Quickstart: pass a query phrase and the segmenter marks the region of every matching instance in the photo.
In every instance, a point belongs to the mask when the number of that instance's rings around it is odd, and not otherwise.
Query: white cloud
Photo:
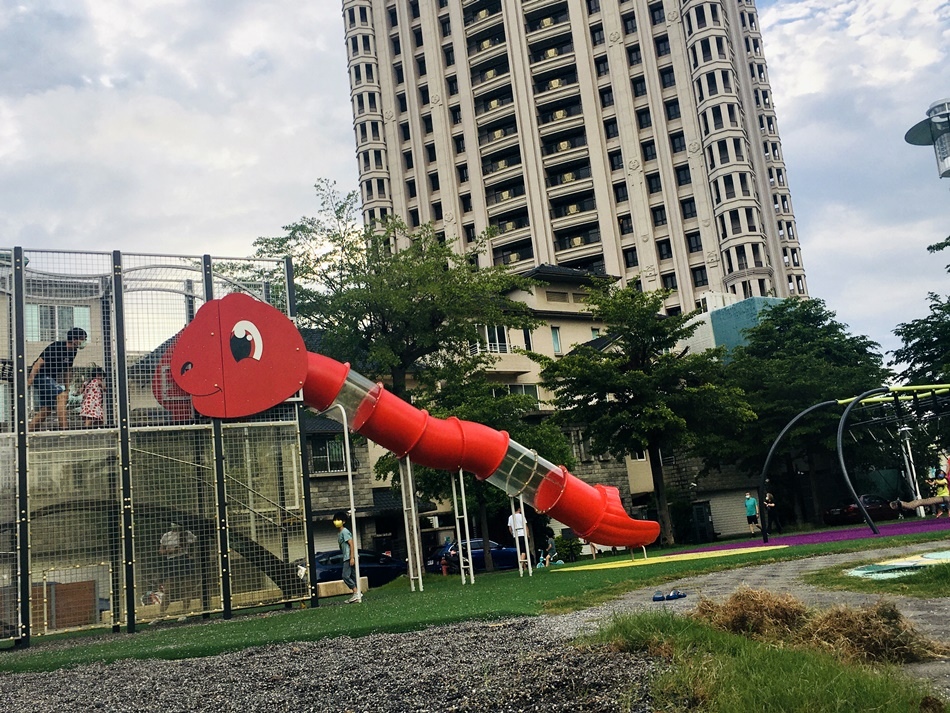
[[[822,298],[855,333],[866,334],[890,351],[899,345],[891,333],[896,325],[927,314],[926,292],[946,293],[950,281],[943,269],[945,256],[927,254],[926,246],[943,239],[949,231],[947,185],[939,184],[932,151],[904,143],[904,132],[924,116],[930,103],[949,94],[950,5],[940,0],[903,3],[890,0],[779,0],[761,10],[760,21],[798,226],[811,295]]]
[[[0,231],[4,243],[46,248],[111,249],[246,255],[255,237],[279,233],[281,226],[315,210],[312,185],[320,177],[338,178],[347,188],[357,183],[340,10],[322,2],[305,6],[291,0],[262,5],[245,1],[194,3],[137,1],[53,5],[0,18],[0,59],[26,63],[29,79],[0,86],[0,137],[4,162],[0,166]],[[48,66],[33,73],[27,56],[50,47]]]

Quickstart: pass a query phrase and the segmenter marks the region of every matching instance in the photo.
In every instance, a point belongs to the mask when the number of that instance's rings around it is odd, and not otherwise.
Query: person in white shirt
[[[516,504],[514,513],[508,518],[508,529],[520,548],[520,555],[522,563],[527,563],[528,553],[525,525],[525,519],[521,511],[521,504]]]

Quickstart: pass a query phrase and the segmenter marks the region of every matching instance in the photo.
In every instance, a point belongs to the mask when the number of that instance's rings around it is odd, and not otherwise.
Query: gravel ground
[[[947,547],[943,542],[742,568],[669,582],[664,589],[678,588],[689,596],[674,601],[652,602],[653,587],[634,591],[601,606],[564,615],[520,618],[428,628],[421,631],[260,647],[212,657],[174,661],[130,661],[80,666],[63,673],[0,674],[0,711],[60,712],[64,710],[185,712],[190,711],[331,711],[343,713],[541,712],[636,713],[652,711],[648,681],[664,664],[646,657],[574,647],[570,642],[579,635],[592,632],[613,614],[663,608],[686,613],[704,596],[721,601],[741,585],[786,592],[819,609],[838,604],[857,606],[875,601],[877,597],[851,592],[827,592],[801,583],[800,574],[820,568]],[[950,644],[950,619],[945,598],[926,600],[896,598],[898,609],[927,636]],[[938,661],[906,667],[908,674],[926,678],[950,701],[950,662]],[[371,596],[361,606],[371,610]]]
[[[357,639],[343,637],[321,641],[259,647],[224,655],[178,661],[129,661],[81,666],[66,672],[0,675],[0,710],[39,713],[68,710],[182,713],[196,711],[331,711],[344,713],[549,712],[588,711],[592,713],[624,711],[650,712],[647,680],[657,665],[642,657],[575,648],[567,640],[588,627],[583,618],[561,618],[556,627],[544,618],[520,618],[491,623],[460,624],[401,634],[379,634]]]

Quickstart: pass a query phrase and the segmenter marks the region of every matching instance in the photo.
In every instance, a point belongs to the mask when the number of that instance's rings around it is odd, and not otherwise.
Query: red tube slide
[[[634,547],[652,543],[660,533],[657,522],[631,519],[623,509],[617,488],[600,485],[592,486],[512,440],[502,431],[458,418],[438,419],[406,402],[351,370],[349,365],[306,351],[301,336],[291,321],[273,307],[243,294],[235,293],[203,305],[191,323],[180,333],[170,360],[170,370],[178,386],[191,397],[196,411],[213,418],[238,418],[261,412],[278,404],[302,389],[305,403],[321,412],[336,404],[342,407],[354,430],[411,462],[438,469],[468,471],[513,495],[520,495],[539,511],[572,528],[578,536],[600,545]]]

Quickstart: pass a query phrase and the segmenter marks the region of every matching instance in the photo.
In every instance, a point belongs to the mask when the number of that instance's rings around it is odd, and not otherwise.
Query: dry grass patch
[[[950,656],[950,647],[929,639],[921,634],[906,620],[893,603],[885,600],[858,608],[839,606],[823,611],[812,610],[790,595],[742,587],[721,604],[703,597],[691,616],[720,630],[746,636],[777,646],[799,647],[827,652],[844,661],[853,662],[902,664]]]

